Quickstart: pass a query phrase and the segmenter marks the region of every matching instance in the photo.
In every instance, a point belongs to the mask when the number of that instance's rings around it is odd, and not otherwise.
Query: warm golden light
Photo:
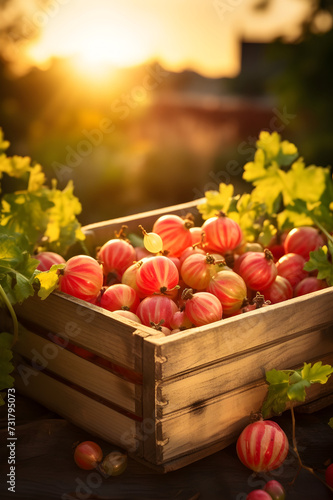
[[[115,0],[70,0],[54,0],[58,7],[51,14],[44,13],[41,37],[29,50],[30,59],[39,64],[44,63],[51,57],[76,57],[78,67],[92,76],[93,72],[103,72],[103,66],[123,67],[137,65],[150,60],[159,60],[168,70],[179,71],[191,69],[209,77],[236,76],[240,69],[240,54],[241,40],[266,42],[277,36],[285,36],[290,33],[296,35],[296,28],[309,10],[304,7],[305,2],[297,0],[272,0],[268,11],[258,13],[253,7],[256,1],[250,0],[227,1],[223,0],[171,0],[167,2],[152,0],[124,0],[120,2]]]

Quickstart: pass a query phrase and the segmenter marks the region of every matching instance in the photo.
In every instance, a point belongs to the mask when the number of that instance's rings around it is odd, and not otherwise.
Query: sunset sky
[[[299,32],[299,22],[308,14],[310,2],[303,0],[272,0],[268,11],[254,11],[252,7],[259,0],[120,0],[56,0],[52,11],[34,10],[29,12],[29,19],[34,23],[40,24],[42,28],[41,38],[29,48],[29,54],[34,62],[43,63],[53,56],[72,56],[89,71],[108,64],[116,66],[134,65],[151,60],[158,60],[169,69],[176,71],[189,68],[197,71],[209,77],[234,76],[238,73],[240,62],[240,40],[255,41],[268,41],[277,36],[295,37]],[[25,0],[26,9],[29,2]]]

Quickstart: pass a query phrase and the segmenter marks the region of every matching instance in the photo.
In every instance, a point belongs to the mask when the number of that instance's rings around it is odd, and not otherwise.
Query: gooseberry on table
[[[74,460],[77,465],[82,469],[87,470],[92,470],[96,468],[103,458],[103,453],[101,448],[98,444],[93,441],[83,441],[76,446],[74,452]]]
[[[284,488],[281,484],[281,483],[276,480],[271,480],[266,483],[264,487],[264,491],[267,492],[271,496],[272,500],[285,500],[286,493]]]
[[[245,427],[237,439],[236,448],[237,454],[241,462],[250,469],[256,472],[268,471],[276,469],[281,466],[287,456],[289,449],[289,444],[287,436],[282,429],[276,422],[269,420],[260,420],[249,424]]]

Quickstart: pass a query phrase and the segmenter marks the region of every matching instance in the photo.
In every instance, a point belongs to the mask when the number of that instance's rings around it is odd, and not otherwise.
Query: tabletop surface
[[[85,471],[78,468],[73,460],[73,444],[85,440],[94,440],[99,443],[105,454],[117,448],[111,444],[93,436],[68,422],[39,404],[16,393],[15,489],[15,493],[8,491],[7,476],[9,472],[8,451],[7,406],[0,407],[0,499],[5,500],[51,500],[92,499],[109,500],[245,500],[251,490],[262,487],[265,482],[271,479],[276,479],[286,488],[286,500],[325,500],[333,499],[333,493],[313,475],[302,468],[293,485],[289,485],[297,473],[298,463],[294,452],[290,451],[288,457],[280,468],[269,473],[254,474],[240,463],[233,444],[223,450],[179,470],[165,474],[160,474],[129,458],[127,469],[121,476],[105,478],[97,471]],[[327,465],[333,461],[333,430],[328,426],[328,422],[333,413],[333,404],[312,413],[296,413],[296,434],[299,452],[305,464],[312,467],[320,477],[324,479],[324,471]],[[276,420],[286,433],[291,443],[291,413],[287,411]]]

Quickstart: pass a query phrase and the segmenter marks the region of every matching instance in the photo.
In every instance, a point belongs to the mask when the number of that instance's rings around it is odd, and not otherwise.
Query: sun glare
[[[28,51],[33,62],[42,65],[53,57],[64,57],[73,59],[75,68],[86,74],[90,79],[118,67],[135,66],[150,60],[157,60],[163,63],[167,70],[180,71],[187,69],[193,69],[209,77],[236,76],[240,69],[240,54],[241,40],[267,42],[277,36],[293,33],[307,12],[300,0],[272,0],[271,7],[264,14],[251,9],[255,0],[231,2],[226,14],[225,5],[229,2],[207,2],[203,0],[171,0],[167,2],[124,0],[72,0],[58,6],[57,14],[48,16],[44,24],[40,38]],[[285,17],[286,6],[288,4],[288,24]],[[236,2],[238,7],[231,7]]]
[[[74,22],[66,23],[62,26],[60,37],[57,27],[50,24],[36,43],[29,48],[29,56],[38,63],[43,64],[51,55],[57,57],[71,57],[75,67],[81,74],[85,71],[89,78],[106,74],[113,68],[137,65],[145,61],[147,57],[147,48],[145,44],[145,37],[141,36],[138,26],[129,20],[114,14],[110,17],[110,12],[98,10],[92,13],[88,11],[79,15]]]

